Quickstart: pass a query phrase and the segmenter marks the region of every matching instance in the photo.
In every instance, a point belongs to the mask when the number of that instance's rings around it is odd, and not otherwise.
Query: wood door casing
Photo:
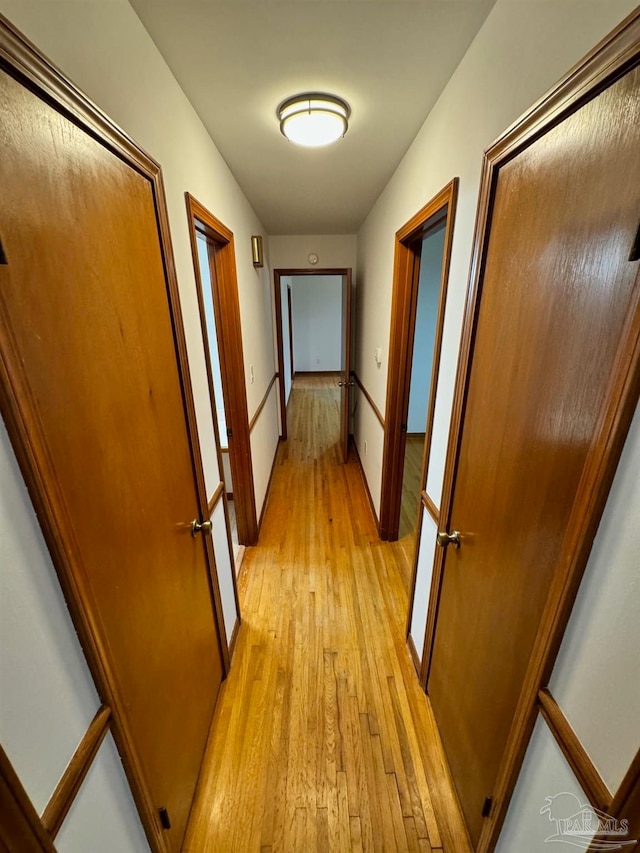
[[[446,553],[428,688],[474,846],[481,836],[483,799],[492,795],[552,583],[562,562],[573,510],[609,404],[621,381],[618,375],[635,343],[633,323],[638,311],[638,264],[628,260],[638,227],[637,188],[640,184],[639,75],[634,69],[501,166],[496,179],[478,304],[448,527],[461,531],[462,546]]]
[[[186,417],[189,394],[177,362],[179,339],[159,231],[160,212],[153,182],[79,126],[4,71],[0,73],[2,100],[0,178],[5,196],[0,226],[8,264],[0,267],[0,350],[6,371],[2,376],[2,410],[34,500],[46,508],[47,536],[72,614],[90,639],[90,660],[103,698],[114,710],[114,734],[127,756],[126,765],[153,849],[179,850],[224,669],[221,639],[212,605],[214,570],[201,539],[191,537],[190,522],[203,514],[202,496]],[[160,832],[157,808],[168,808],[173,828]]]
[[[446,224],[441,270],[439,298],[430,382],[423,464],[423,488],[426,480],[433,426],[450,264],[459,180],[455,177],[395,233],[393,288],[390,324],[389,366],[384,423],[384,437],[379,532],[383,540],[394,540],[398,538],[400,520],[406,432],[410,392],[422,245],[423,237],[444,220]],[[416,565],[414,561],[409,613],[413,606]],[[416,495],[416,512],[420,497]]]
[[[256,506],[241,326],[233,233],[188,192],[185,196],[207,372],[213,422],[217,424],[213,376],[209,347],[218,347],[223,398],[227,428],[227,435],[238,540],[241,545],[251,545],[257,542],[259,527]],[[206,238],[217,340],[211,341],[204,308],[203,285],[198,256],[196,231]],[[220,456],[217,463],[223,464]]]
[[[350,369],[351,355],[351,333],[352,329],[351,316],[353,277],[351,268],[331,268],[313,269],[288,268],[284,269],[274,269],[274,295],[277,357],[282,441],[287,439],[287,412],[285,400],[283,322],[282,315],[282,277],[309,276],[342,276],[341,352],[340,382],[348,384],[342,384],[340,398],[340,434],[339,439],[344,461],[347,462],[350,419],[349,412],[349,401],[352,378]]]

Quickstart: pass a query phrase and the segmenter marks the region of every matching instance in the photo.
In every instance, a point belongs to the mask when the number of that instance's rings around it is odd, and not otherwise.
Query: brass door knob
[[[449,545],[453,545],[457,549],[460,545],[461,540],[459,531],[454,530],[450,533],[443,531],[438,531],[437,536],[437,544],[442,547],[446,547]]]
[[[191,532],[194,537],[200,533],[207,534],[211,534],[212,530],[212,521],[208,520],[201,522],[195,518],[191,524]]]

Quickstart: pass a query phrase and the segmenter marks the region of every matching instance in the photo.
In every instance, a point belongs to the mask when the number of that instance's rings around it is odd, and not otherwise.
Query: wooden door
[[[190,524],[204,510],[196,485],[196,455],[190,443],[186,417],[187,388],[182,381],[177,358],[179,331],[168,300],[169,286],[159,234],[160,209],[156,194],[161,189],[138,170],[16,79],[0,70],[0,183],[3,199],[0,232],[6,264],[0,265],[0,352],[4,366],[0,378],[2,408],[42,522],[76,623],[83,627],[83,638],[104,699],[114,709],[114,734],[129,756],[127,767],[139,805],[147,806],[147,834],[174,852],[180,848],[223,672],[221,642],[212,605],[212,579],[202,537],[193,538]],[[160,831],[159,808],[167,809],[172,828]]]
[[[632,254],[638,231],[640,171],[640,75],[633,69],[538,138],[531,136],[524,148],[503,160],[492,186],[493,199],[470,336],[472,343],[462,407],[461,434],[446,476],[455,478],[448,507],[449,530],[460,531],[461,545],[446,552],[428,689],[474,847],[481,835],[484,799],[492,795],[553,578],[572,557],[565,546],[580,515],[581,480],[606,459],[601,424],[625,382],[637,334],[639,288],[637,253]]]
[[[352,386],[350,362],[351,340],[351,269],[342,274],[342,320],[340,380],[341,393],[340,398],[340,441],[343,460],[346,464],[348,458],[349,446],[350,404],[350,390]]]

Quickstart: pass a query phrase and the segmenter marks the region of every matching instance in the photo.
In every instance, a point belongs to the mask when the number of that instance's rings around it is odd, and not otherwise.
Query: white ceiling
[[[496,0],[226,0],[130,0],[199,115],[269,234],[326,234],[355,233],[392,174]],[[288,142],[280,133],[275,109],[284,98],[305,91],[331,92],[347,100],[352,110],[349,129],[344,139],[324,149],[303,149]]]

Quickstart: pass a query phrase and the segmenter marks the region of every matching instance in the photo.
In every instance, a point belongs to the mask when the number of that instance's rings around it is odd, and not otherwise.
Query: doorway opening
[[[186,193],[187,208],[198,300],[214,427],[220,446],[219,469],[226,496],[234,553],[238,563],[240,546],[256,544],[258,533],[243,355],[236,273],[233,234],[191,195]]]
[[[396,233],[395,272],[392,301],[388,388],[387,392],[380,520],[380,537],[387,540],[403,539],[411,563],[415,554],[420,507],[423,502],[432,514],[437,514],[435,503],[426,493],[426,475],[431,442],[450,258],[458,183],[456,177]]]
[[[295,377],[308,379],[316,376],[335,377],[336,386],[340,388],[339,407],[341,456],[347,462],[350,428],[350,390],[353,385],[350,372],[352,276],[351,268],[321,269],[320,270],[274,269],[278,370],[280,397],[281,437],[287,439],[287,406]]]

